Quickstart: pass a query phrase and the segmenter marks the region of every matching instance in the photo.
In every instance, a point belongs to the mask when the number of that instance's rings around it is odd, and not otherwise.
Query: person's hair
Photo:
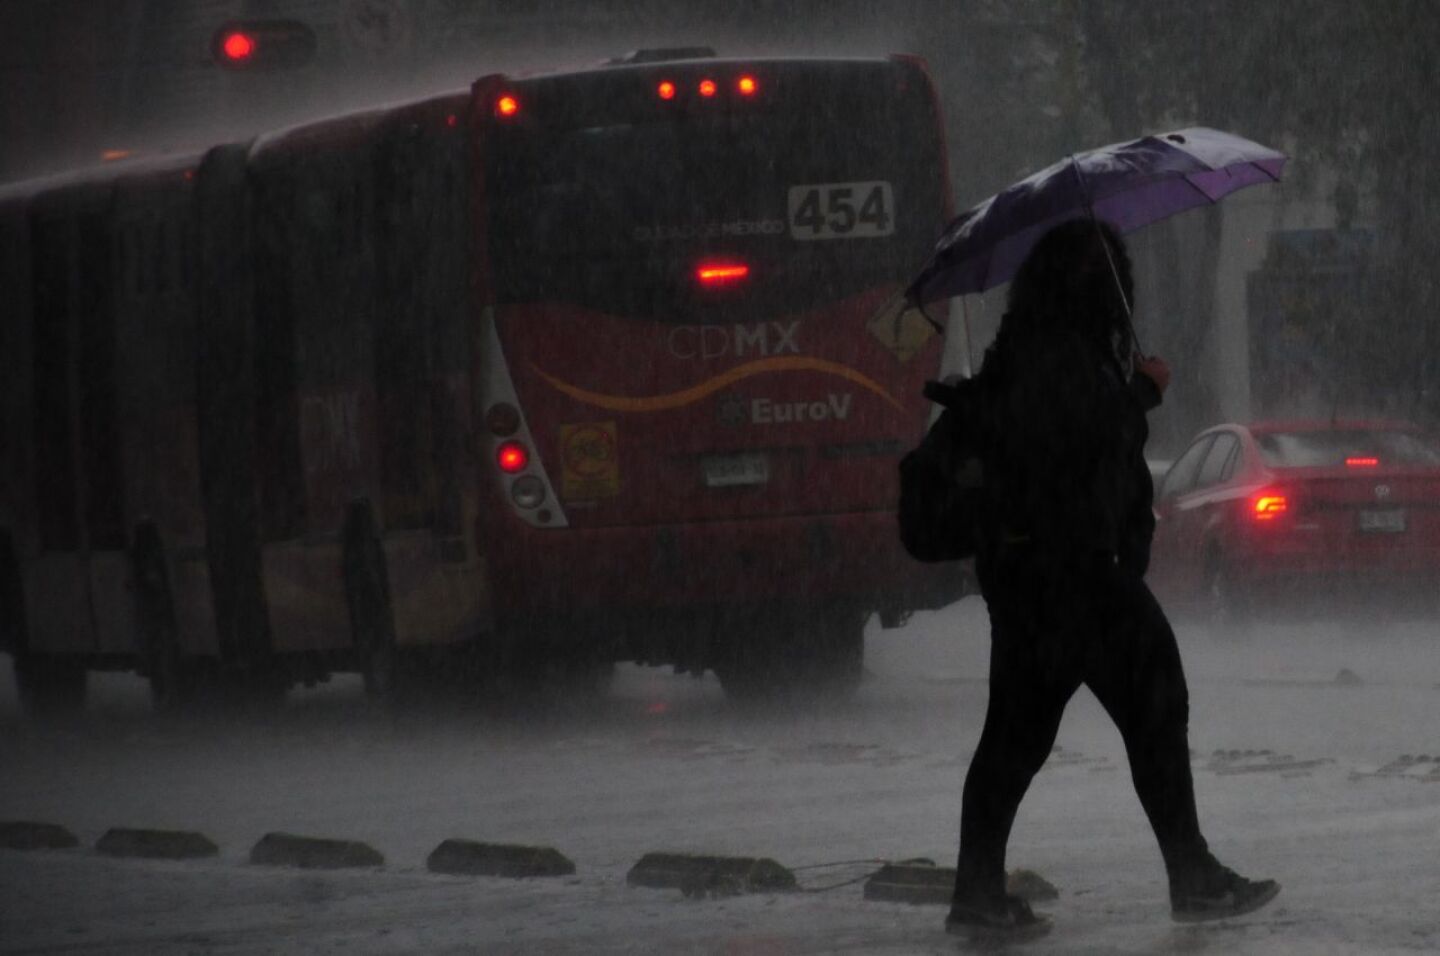
[[[1009,318],[1035,331],[1062,323],[1111,346],[1117,331],[1127,343],[1131,335],[1127,306],[1133,306],[1132,265],[1122,238],[1110,224],[1085,217],[1065,221],[1046,232],[1032,249],[1013,278],[1008,297]],[[1110,251],[1109,262],[1101,245],[1102,236]]]

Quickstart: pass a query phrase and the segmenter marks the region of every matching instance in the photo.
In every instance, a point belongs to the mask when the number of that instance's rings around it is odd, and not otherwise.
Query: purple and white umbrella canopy
[[[906,290],[906,299],[917,304],[985,290],[1010,280],[1035,243],[1052,227],[1077,216],[1092,215],[1126,233],[1196,206],[1214,202],[1245,186],[1279,181],[1287,158],[1283,154],[1240,136],[1197,126],[1077,153],[1011,186],[955,218],[943,234],[929,263]]]

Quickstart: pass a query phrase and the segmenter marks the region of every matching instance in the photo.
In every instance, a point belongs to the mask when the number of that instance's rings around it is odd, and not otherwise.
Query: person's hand
[[[1135,357],[1135,367],[1138,372],[1145,375],[1153,381],[1159,392],[1163,395],[1167,388],[1171,378],[1171,371],[1164,359],[1157,356],[1147,357],[1138,353]]]

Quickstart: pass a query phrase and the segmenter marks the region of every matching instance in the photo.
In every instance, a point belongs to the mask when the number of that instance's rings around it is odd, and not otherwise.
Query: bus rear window
[[[943,220],[943,173],[932,104],[921,84],[876,83],[876,72],[898,69],[883,63],[853,74],[831,74],[823,84],[794,82],[767,85],[770,100],[674,113],[643,109],[588,125],[571,110],[556,126],[532,115],[529,126],[496,131],[487,178],[492,217],[490,246],[498,296],[502,302],[564,301],[615,314],[680,321],[729,310],[774,314],[808,308],[908,278],[926,259]],[[729,283],[697,282],[699,266],[716,262],[746,267]]]
[[[1270,432],[1256,434],[1255,438],[1263,459],[1271,467],[1335,467],[1358,463],[1373,463],[1378,466],[1411,465],[1440,465],[1440,448],[1417,433],[1399,430],[1365,429],[1343,429],[1320,431]]]

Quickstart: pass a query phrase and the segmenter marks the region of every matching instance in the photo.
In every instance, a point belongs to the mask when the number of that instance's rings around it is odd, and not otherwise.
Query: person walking
[[[1169,881],[1172,917],[1184,921],[1232,916],[1261,907],[1279,892],[1277,882],[1247,880],[1220,864],[1209,851],[1198,821],[1188,748],[1188,693],[1175,634],[1144,581],[1154,524],[1151,478],[1142,452],[1148,433],[1145,412],[1159,404],[1170,375],[1164,360],[1138,356],[1130,319],[1133,285],[1129,256],[1116,230],[1089,217],[1054,226],[1034,247],[1011,283],[1006,314],[981,369],[985,507],[978,538],[977,573],[992,627],[988,711],[964,787],[957,878],[946,930],[960,934],[1039,935],[1050,926],[1021,899],[1005,894],[1005,852],[1015,815],[1032,778],[1049,756],[1066,703],[1082,684],[1090,688],[1122,734],[1136,791],[1159,843]]]

